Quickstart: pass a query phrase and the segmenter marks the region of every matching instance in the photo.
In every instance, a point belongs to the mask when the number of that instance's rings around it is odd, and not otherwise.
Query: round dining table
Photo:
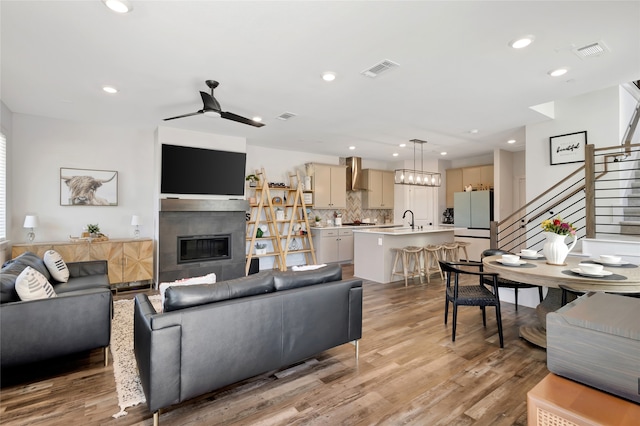
[[[533,259],[522,258],[517,265],[508,265],[501,262],[502,257],[498,255],[485,257],[482,261],[485,271],[498,273],[500,278],[530,284],[547,287],[548,291],[543,300],[536,308],[537,315],[540,324],[536,326],[521,326],[519,330],[519,336],[538,346],[546,347],[546,314],[562,307],[562,289],[579,293],[598,292],[603,292],[625,294],[640,294],[640,269],[638,265],[626,262],[621,262],[616,265],[605,265],[601,276],[588,276],[579,272],[578,264],[582,262],[599,263],[599,259],[591,259],[583,257],[571,256],[567,257],[564,265],[556,265],[548,264],[543,256]]]

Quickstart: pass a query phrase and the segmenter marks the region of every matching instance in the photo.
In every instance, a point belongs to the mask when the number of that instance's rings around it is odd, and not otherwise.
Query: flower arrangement
[[[549,219],[542,221],[541,226],[544,232],[550,232],[561,235],[576,235],[576,230],[572,224],[568,222],[564,222],[559,216],[553,219]]]

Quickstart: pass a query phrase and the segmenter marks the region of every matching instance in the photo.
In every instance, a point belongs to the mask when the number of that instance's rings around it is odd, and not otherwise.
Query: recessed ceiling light
[[[256,116],[251,119],[256,122],[261,122],[262,120],[262,118],[258,116]]]
[[[130,1],[126,0],[102,0],[105,5],[110,9],[115,12],[123,14],[132,11],[133,7]]]
[[[324,72],[322,75],[323,80],[329,82],[334,81],[336,77],[336,74],[333,72]]]
[[[534,41],[535,37],[532,35],[527,35],[518,38],[509,42],[509,46],[515,49],[520,49],[528,46]]]
[[[473,129],[468,132],[472,134],[476,134],[480,131],[477,129]]]
[[[403,148],[406,147],[406,143],[403,143],[399,144],[399,147]]]
[[[507,142],[508,144],[512,144],[516,143],[516,140],[514,139],[509,140]]]
[[[349,150],[354,150],[357,148],[354,146],[349,146]]]
[[[559,69],[552,70],[548,72],[548,75],[554,77],[558,77],[563,75],[567,73],[568,72],[568,68],[557,68]]]
[[[391,154],[395,157],[400,156],[398,155],[400,154],[396,153]]]
[[[439,154],[442,156],[448,155],[447,154],[447,152],[444,152],[444,151]]]
[[[114,94],[118,92],[119,91],[115,88],[110,86],[105,86],[101,89],[107,93],[112,94]]]

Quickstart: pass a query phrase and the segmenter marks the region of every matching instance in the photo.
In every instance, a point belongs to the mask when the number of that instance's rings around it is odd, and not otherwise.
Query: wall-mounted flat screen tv
[[[166,194],[234,195],[239,196],[244,195],[246,159],[246,153],[242,153],[163,144],[162,148],[161,169],[161,193]]]

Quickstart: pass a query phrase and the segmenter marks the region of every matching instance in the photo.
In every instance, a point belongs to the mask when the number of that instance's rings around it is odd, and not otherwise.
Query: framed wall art
[[[550,164],[554,165],[581,162],[584,162],[585,158],[585,150],[587,142],[587,131],[582,131],[573,133],[550,137]]]
[[[118,206],[118,171],[112,171],[68,168],[60,168],[60,206]]]

